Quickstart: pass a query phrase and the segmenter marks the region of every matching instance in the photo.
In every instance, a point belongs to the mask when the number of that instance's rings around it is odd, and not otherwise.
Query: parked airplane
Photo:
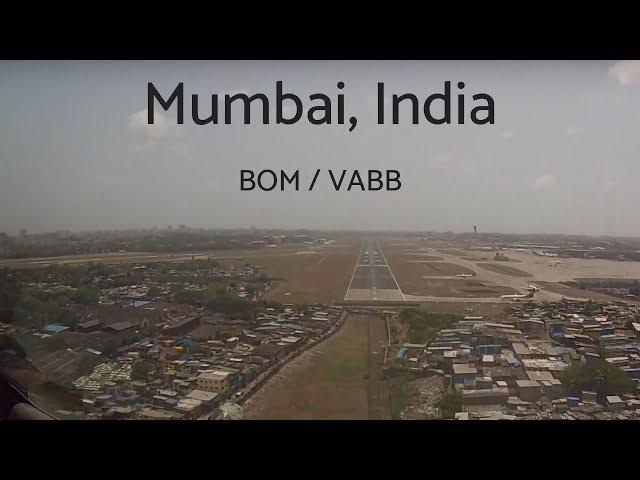
[[[535,292],[539,290],[539,288],[533,285],[528,285],[528,289],[529,289],[528,293],[524,294],[509,294],[500,296],[500,300],[525,300],[533,298]]]

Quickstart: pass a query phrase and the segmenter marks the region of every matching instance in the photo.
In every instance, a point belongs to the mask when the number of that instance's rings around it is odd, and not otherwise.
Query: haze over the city
[[[483,231],[597,234],[640,236],[637,218],[640,139],[640,62],[587,61],[511,62],[269,62],[22,62],[0,62],[0,231],[14,233],[25,227],[29,232],[160,227],[183,224],[199,227],[229,228],[250,226],[282,228],[469,231],[475,223]],[[190,121],[176,126],[174,109],[159,115],[155,126],[146,125],[147,82],[151,82],[167,96],[180,81],[185,83],[185,118],[190,119],[190,93],[199,93],[204,102],[211,93],[264,93],[275,100],[275,83],[282,79],[286,91],[305,97],[313,93],[327,93],[335,102],[338,82],[343,80],[346,116],[357,115],[358,127],[350,134],[346,125],[314,126],[304,121],[294,125],[195,125]],[[385,82],[387,96],[414,92],[422,102],[429,94],[442,91],[444,81],[465,82],[469,109],[473,93],[489,93],[495,101],[495,125],[431,125],[421,117],[420,125],[411,125],[407,109],[402,125],[377,125],[376,82]],[[326,181],[311,192],[240,192],[239,172],[242,168],[299,170],[305,185],[316,169],[395,169],[401,172],[402,190],[395,192],[334,192]]]

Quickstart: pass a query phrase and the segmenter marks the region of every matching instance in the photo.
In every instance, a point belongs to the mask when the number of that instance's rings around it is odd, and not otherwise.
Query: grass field
[[[245,418],[251,419],[369,419],[368,380],[369,374],[368,358],[369,350],[368,339],[369,319],[363,316],[354,316],[349,318],[338,333],[306,352],[283,368],[263,387],[245,403]]]

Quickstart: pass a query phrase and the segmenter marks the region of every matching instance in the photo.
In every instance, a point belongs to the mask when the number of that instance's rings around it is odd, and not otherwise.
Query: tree
[[[276,301],[263,299],[264,300],[260,300],[260,302],[264,307],[265,308],[272,308],[277,312],[283,312],[284,310],[284,305],[281,303]]]
[[[458,390],[454,390],[444,394],[442,398],[434,405],[441,410],[441,417],[445,419],[451,419],[455,418],[455,413],[462,411],[462,395]]]
[[[174,300],[176,303],[183,304],[196,305],[200,304],[203,300],[203,295],[201,291],[186,290],[182,290],[174,293]]]
[[[74,328],[76,327],[79,321],[78,317],[72,310],[65,308],[61,308],[57,315],[56,322],[57,323]]]
[[[252,319],[257,309],[257,305],[245,299],[225,293],[216,296],[212,296],[206,300],[206,304],[207,308],[213,311],[237,315],[242,318],[248,320]]]
[[[589,300],[585,305],[584,307],[584,311],[586,315],[591,316],[597,313],[601,308],[600,304],[596,301],[592,300]]]
[[[599,359],[592,359],[584,363],[576,362],[558,376],[568,394],[576,395],[580,395],[582,391],[596,391],[599,401],[603,401],[605,396],[632,392],[634,388],[634,384],[630,377],[617,366],[605,360]]]
[[[93,370],[101,361],[100,357],[91,355],[92,356],[84,356],[80,359],[76,368],[76,373],[78,376],[82,376],[90,374]]]
[[[100,293],[100,289],[95,287],[89,286],[80,286],[74,293],[72,299],[76,302],[84,305],[88,305],[97,304],[99,299]]]
[[[92,274],[98,276],[106,276],[113,272],[113,269],[109,268],[104,264],[100,262],[95,263],[90,261],[87,265],[87,271]]]
[[[43,344],[45,349],[50,352],[60,350],[67,347],[66,343],[63,339],[59,337],[54,335],[55,336],[48,337],[43,340]]]
[[[152,366],[150,362],[146,360],[143,360],[133,365],[132,370],[132,380],[141,380],[146,381],[148,378],[148,376],[152,369]]]
[[[431,312],[422,309],[412,308],[404,308],[400,314],[400,319],[403,324],[408,325],[408,331],[406,340],[411,343],[429,343],[440,329],[445,328],[462,318],[453,314],[446,314]]]
[[[119,346],[119,345],[114,339],[110,339],[105,342],[101,349],[104,354],[108,356],[112,355],[118,350]]]
[[[160,295],[162,293],[161,292],[160,288],[156,286],[151,286],[153,287],[150,287],[147,293],[147,297],[150,299],[152,299]]]
[[[0,354],[9,354],[9,352],[17,358],[23,359],[27,356],[25,351],[17,339],[10,335],[6,334],[2,334],[0,337]]]

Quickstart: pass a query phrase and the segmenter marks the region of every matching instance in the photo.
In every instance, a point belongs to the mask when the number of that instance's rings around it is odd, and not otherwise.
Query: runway
[[[344,300],[349,301],[405,301],[407,300],[400,288],[377,241],[368,238],[363,244],[350,282],[346,292]]]

